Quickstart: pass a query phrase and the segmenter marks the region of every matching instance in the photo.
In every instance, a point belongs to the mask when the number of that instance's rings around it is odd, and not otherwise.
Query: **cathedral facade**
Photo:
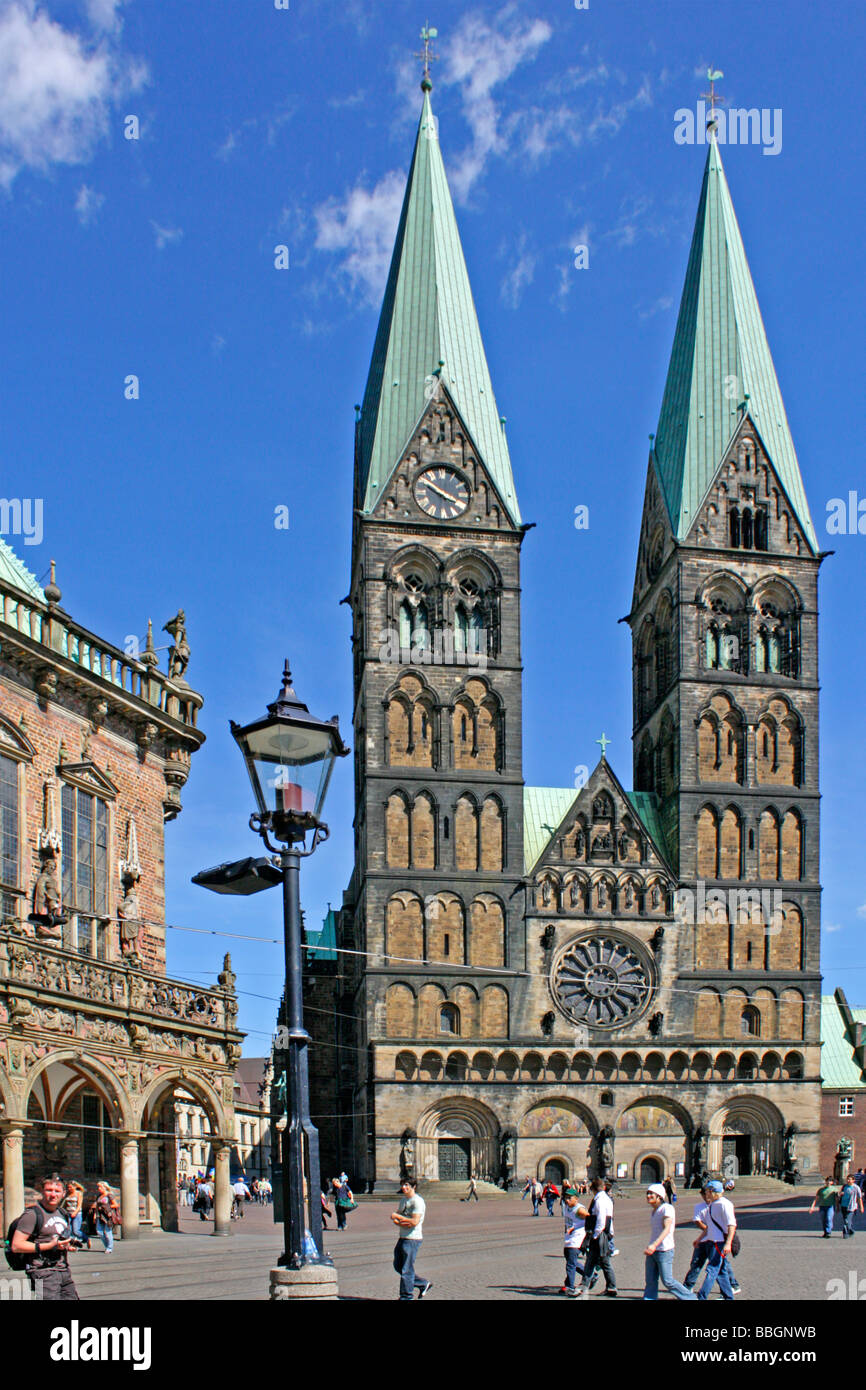
[[[523,781],[520,564],[524,528],[504,429],[495,401],[425,80],[422,114],[356,438],[352,579],[355,723],[355,868],[338,920],[343,995],[334,1109],[346,1115],[338,1152],[358,1183],[386,1186],[407,1170],[428,1181],[610,1175],[627,1181],[692,1180],[703,1170],[809,1177],[818,1162],[820,1098],[817,675],[817,542],[718,148],[710,144],[665,393],[649,460],[633,600],[634,767],[628,791],[604,755],[582,788],[528,788]]]

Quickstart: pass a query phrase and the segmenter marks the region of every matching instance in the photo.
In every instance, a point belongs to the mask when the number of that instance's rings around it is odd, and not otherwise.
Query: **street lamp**
[[[286,992],[286,1022],[288,1031],[287,1092],[288,1121],[282,1140],[283,1207],[285,1244],[279,1264],[293,1271],[323,1261],[318,1133],[309,1116],[308,1034],[303,1026],[301,928],[299,897],[300,858],[309,856],[330,834],[320,816],[335,760],[349,753],[340,736],[337,716],[326,722],[312,716],[293,690],[288,660],[284,666],[282,690],[263,718],[241,727],[231,720],[231,731],[244,757],[258,810],[250,817],[250,827],[261,835],[266,847],[279,858],[283,889]],[[305,1254],[304,1141],[306,1137],[309,1176],[309,1227],[318,1256]]]

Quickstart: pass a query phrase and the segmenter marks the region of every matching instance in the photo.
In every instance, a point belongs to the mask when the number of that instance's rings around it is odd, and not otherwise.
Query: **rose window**
[[[576,1023],[594,1027],[616,1027],[644,1008],[652,986],[649,969],[635,948],[613,937],[599,935],[577,941],[568,946],[554,965],[551,983],[555,1000],[564,1013]]]

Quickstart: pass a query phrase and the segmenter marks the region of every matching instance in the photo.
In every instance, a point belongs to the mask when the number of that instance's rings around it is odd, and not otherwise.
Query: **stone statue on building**
[[[834,1167],[834,1177],[837,1182],[842,1182],[848,1174],[850,1163],[853,1153],[853,1141],[844,1136],[839,1139],[835,1156]]]
[[[118,908],[119,932],[121,953],[128,963],[133,963],[133,958],[138,959],[138,947],[142,923],[141,908],[135,883],[131,882]]]
[[[163,630],[174,639],[173,644],[169,647],[168,660],[168,674],[170,679],[177,681],[184,680],[190,657],[190,650],[187,640],[185,622],[185,612],[181,609],[174,618],[165,625]]]
[[[413,1130],[407,1129],[403,1134],[401,1140],[400,1163],[400,1173],[402,1179],[414,1179],[416,1175],[415,1170],[415,1147],[416,1135]]]
[[[31,920],[35,926],[36,936],[55,938],[62,936],[61,926],[68,918],[63,914],[58,870],[58,856],[49,845],[42,851],[41,868],[34,885]]]
[[[800,1174],[797,1165],[798,1154],[796,1136],[799,1128],[795,1122],[791,1122],[785,1132],[783,1150],[784,1165],[783,1176],[786,1181],[795,1184],[799,1181]]]
[[[614,1147],[615,1137],[613,1129],[608,1124],[599,1133],[599,1176],[603,1178],[614,1176]]]
[[[695,1132],[692,1143],[692,1160],[691,1187],[701,1187],[707,1168],[707,1134],[703,1127],[699,1126]]]

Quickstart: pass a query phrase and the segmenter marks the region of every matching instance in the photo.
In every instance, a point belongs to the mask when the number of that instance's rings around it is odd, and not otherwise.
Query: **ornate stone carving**
[[[36,673],[35,686],[40,696],[44,699],[54,699],[57,693],[58,679],[56,671],[50,667],[43,667]]]
[[[562,1011],[574,1022],[597,1028],[617,1028],[645,1006],[651,986],[650,974],[638,948],[612,936],[600,934],[582,938],[568,945],[555,961],[551,977],[551,987],[554,998]]]
[[[163,630],[174,639],[173,644],[169,649],[168,660],[168,674],[169,678],[179,683],[186,683],[184,678],[191,654],[187,639],[185,621],[185,612],[181,609],[174,618],[165,625]]]
[[[142,874],[138,851],[135,817],[130,817],[127,828],[127,846],[125,858],[120,861],[118,866],[124,889],[124,897],[118,908],[121,951],[131,966],[138,967],[141,963],[138,947],[142,923],[142,916],[137,890]]]

